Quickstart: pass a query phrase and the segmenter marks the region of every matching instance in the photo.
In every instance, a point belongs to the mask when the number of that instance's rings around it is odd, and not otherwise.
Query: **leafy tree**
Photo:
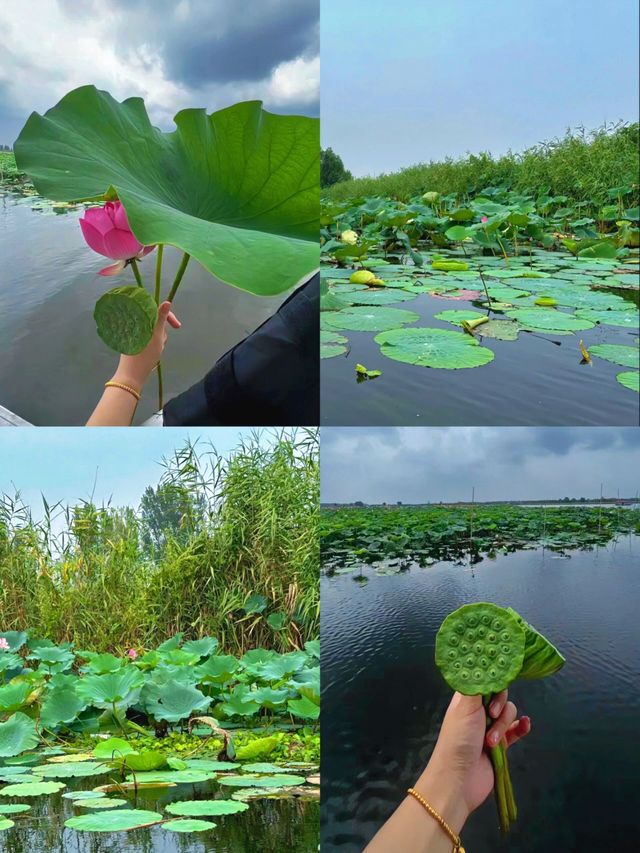
[[[173,482],[164,482],[154,489],[150,486],[146,488],[141,500],[140,507],[142,526],[142,540],[146,550],[162,549],[170,538],[184,544],[193,533],[201,529],[207,511],[206,500],[202,494],[183,485]]]
[[[321,150],[321,175],[320,182],[322,188],[327,187],[342,181],[351,180],[353,176],[350,171],[346,170],[341,157],[334,152],[331,148]]]

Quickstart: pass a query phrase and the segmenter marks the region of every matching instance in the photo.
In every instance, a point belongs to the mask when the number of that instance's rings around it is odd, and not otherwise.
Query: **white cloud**
[[[320,56],[311,58],[299,57],[291,61],[282,63],[274,69],[267,87],[267,93],[265,99],[275,106],[285,106],[292,103],[297,104],[311,104],[320,97]]]

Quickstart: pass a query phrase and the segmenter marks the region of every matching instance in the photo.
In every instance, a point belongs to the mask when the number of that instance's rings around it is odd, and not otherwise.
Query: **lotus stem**
[[[156,369],[157,373],[158,387],[158,411],[161,412],[163,408],[163,378],[162,367],[161,362],[158,362]]]
[[[136,281],[139,287],[144,287],[142,280],[139,270],[136,258],[131,258],[130,262]]]
[[[155,301],[158,306],[160,303],[161,279],[162,272],[163,244],[159,244],[158,246],[156,262],[155,283]]]
[[[494,791],[501,831],[505,834],[509,832],[511,823],[517,816],[517,810],[508,765],[506,743],[504,738],[497,746],[489,749],[488,753],[493,767],[495,780]],[[493,722],[487,711],[493,696],[482,697],[487,714],[487,730]]]
[[[173,302],[179,286],[183,277],[190,258],[189,254],[185,252],[177,272],[172,286],[167,298],[168,302]]]

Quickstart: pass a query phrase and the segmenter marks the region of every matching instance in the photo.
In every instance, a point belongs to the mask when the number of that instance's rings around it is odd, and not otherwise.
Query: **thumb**
[[[161,303],[158,309],[158,316],[156,326],[156,328],[163,328],[166,321],[171,310],[171,303],[168,301],[164,301],[166,302]]]

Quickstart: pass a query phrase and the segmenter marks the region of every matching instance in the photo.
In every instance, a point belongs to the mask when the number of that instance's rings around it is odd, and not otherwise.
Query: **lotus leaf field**
[[[605,544],[620,534],[640,533],[640,509],[611,506],[526,506],[498,504],[492,505],[383,507],[379,506],[324,508],[322,513],[321,536],[324,572],[328,575],[356,573],[363,564],[371,565],[377,574],[397,574],[416,564],[425,567],[440,561],[459,561],[470,557],[474,562],[503,553],[542,546],[560,553],[572,548],[589,548]],[[354,574],[356,580],[367,581],[361,574]]]
[[[611,204],[597,206],[540,193],[527,195],[490,187],[471,197],[443,196],[431,191],[403,202],[381,197],[353,199],[345,202],[324,202],[321,220],[322,270],[321,358],[346,358],[362,359],[360,340],[349,333],[364,332],[372,336],[381,357],[369,366],[381,370],[383,383],[386,359],[417,367],[451,371],[485,367],[508,354],[501,342],[517,348],[528,336],[540,337],[576,352],[576,362],[596,369],[605,361],[622,367],[613,377],[628,393],[638,392],[639,348],[638,206],[633,206],[633,188],[620,187],[610,190]],[[490,380],[479,370],[477,389],[489,387]],[[343,370],[353,371],[348,359]]]
[[[214,830],[218,821],[234,820],[234,816],[257,806],[252,801],[276,797],[316,798],[318,793],[319,642],[309,640],[302,649],[282,654],[266,649],[252,649],[240,657],[222,653],[213,637],[185,641],[179,634],[152,650],[121,656],[75,649],[71,643],[55,644],[24,632],[10,631],[0,635],[0,830],[29,825],[33,799],[61,797],[72,804],[74,814],[63,825],[77,832],[117,832],[158,825],[163,831],[188,833]],[[148,809],[149,791],[176,788],[188,791],[183,798]]]

